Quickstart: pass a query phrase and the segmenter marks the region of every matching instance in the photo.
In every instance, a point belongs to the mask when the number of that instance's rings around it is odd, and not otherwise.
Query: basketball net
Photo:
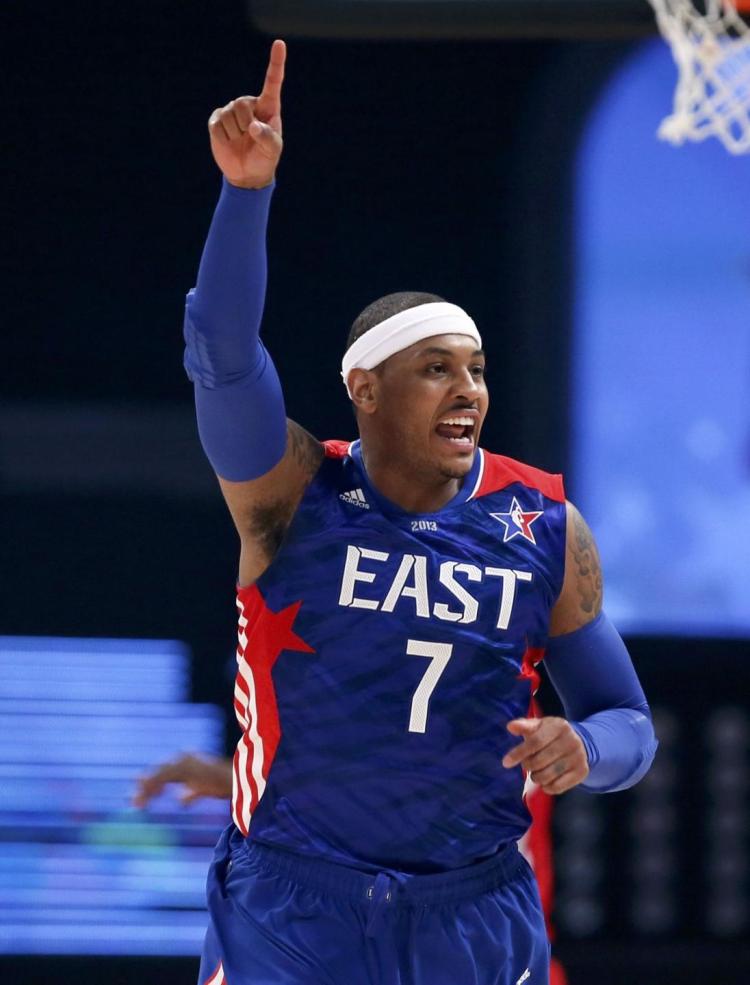
[[[678,69],[678,78],[672,114],[663,121],[658,131],[660,138],[679,146],[687,140],[700,141],[715,135],[732,154],[750,152],[750,29],[737,12],[734,0],[649,0],[656,13],[659,29],[669,44]]]

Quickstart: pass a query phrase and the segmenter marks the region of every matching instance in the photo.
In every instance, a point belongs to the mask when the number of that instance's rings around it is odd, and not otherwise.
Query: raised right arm
[[[245,585],[255,580],[266,567],[323,455],[321,445],[297,425],[286,420],[283,398],[275,368],[259,337],[266,285],[266,226],[275,173],[282,150],[280,98],[285,59],[285,44],[277,40],[273,45],[263,90],[259,97],[244,96],[213,112],[209,121],[212,154],[225,179],[202,256],[196,287],[188,294],[185,319],[185,368],[194,384],[199,433],[241,537],[240,582]]]

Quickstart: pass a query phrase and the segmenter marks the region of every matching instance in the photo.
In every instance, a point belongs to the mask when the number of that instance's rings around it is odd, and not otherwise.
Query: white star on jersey
[[[492,513],[489,515],[504,525],[503,543],[507,543],[515,537],[520,536],[535,545],[536,541],[531,526],[545,511],[524,511],[515,496],[513,498],[509,512]]]

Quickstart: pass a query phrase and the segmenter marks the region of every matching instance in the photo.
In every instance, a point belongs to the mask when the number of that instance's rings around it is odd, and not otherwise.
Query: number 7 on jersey
[[[425,733],[429,701],[434,690],[452,655],[453,649],[453,644],[408,639],[406,654],[430,658],[431,661],[413,696],[409,724],[409,732]]]

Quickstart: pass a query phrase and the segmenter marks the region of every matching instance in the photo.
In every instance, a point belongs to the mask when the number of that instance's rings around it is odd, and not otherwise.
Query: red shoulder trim
[[[351,442],[337,439],[331,439],[323,441],[323,445],[326,457],[333,458],[344,458],[348,453]]]
[[[484,451],[484,469],[481,481],[476,494],[477,498],[500,490],[516,482],[521,482],[540,491],[550,499],[564,503],[566,499],[562,474],[551,474],[504,456],[492,454]]]

